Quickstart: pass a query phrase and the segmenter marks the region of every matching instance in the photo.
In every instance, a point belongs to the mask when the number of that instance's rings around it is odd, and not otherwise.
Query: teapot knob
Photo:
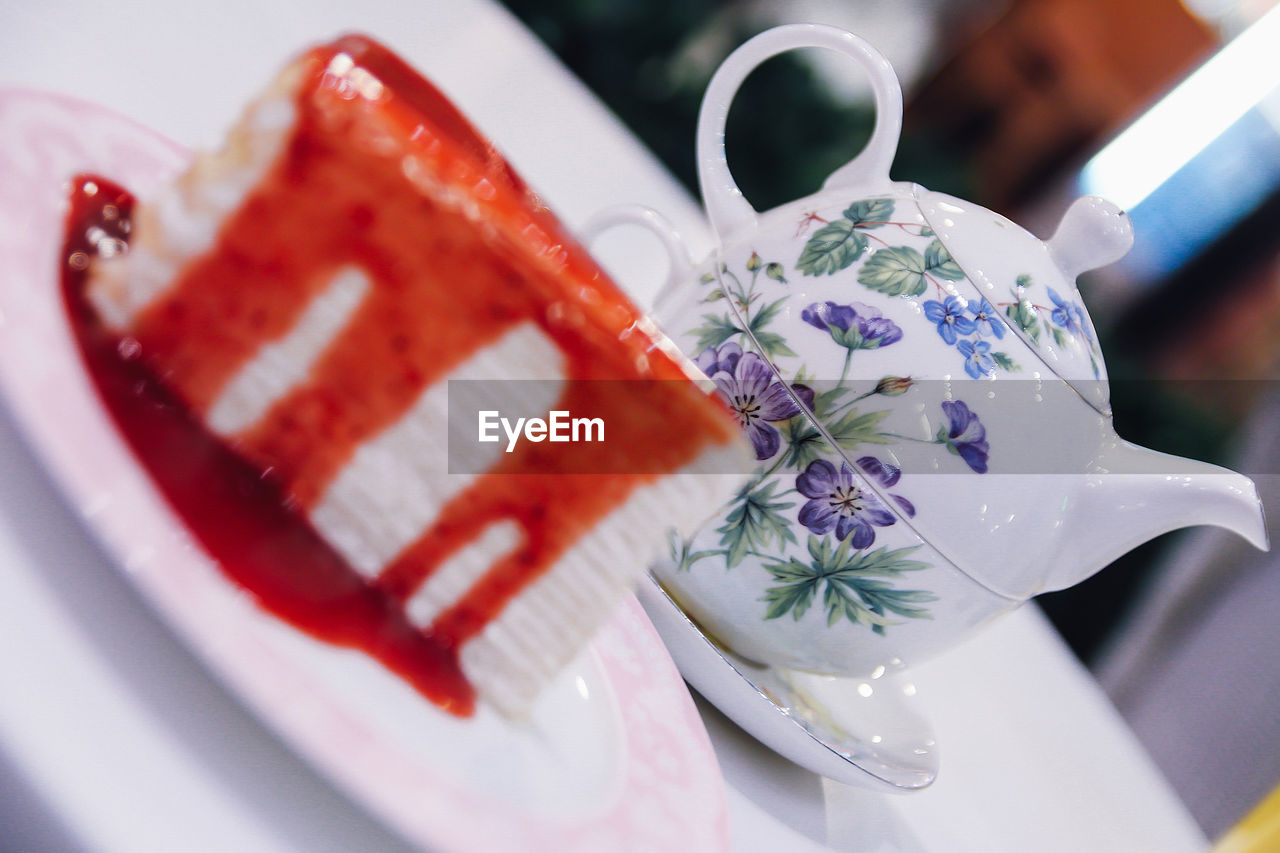
[[[1134,237],[1131,223],[1127,214],[1113,203],[1095,196],[1086,196],[1078,199],[1068,208],[1053,235],[1047,242],[1050,253],[1057,265],[1069,281],[1073,281],[1080,273],[1108,265],[1122,258],[1132,246]]]

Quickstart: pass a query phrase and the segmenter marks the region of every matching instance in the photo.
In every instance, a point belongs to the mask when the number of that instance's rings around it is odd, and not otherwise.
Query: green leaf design
[[[810,567],[798,560],[793,558],[783,563],[778,563],[767,567],[774,580],[779,581],[781,585],[772,587],[766,590],[764,600],[767,604],[765,619],[775,619],[790,613],[797,622],[802,617],[812,603],[818,586],[817,581]]]
[[[1006,353],[1002,351],[991,352],[991,356],[999,367],[1007,371],[1015,371],[1020,369],[1014,360]]]
[[[843,216],[850,221],[853,226],[868,229],[880,228],[892,218],[895,204],[893,199],[870,199],[856,202],[852,204],[843,212]]]
[[[783,297],[761,308],[748,322],[748,331],[758,344],[764,355],[775,358],[781,356],[795,357],[797,355],[786,343],[785,339],[779,334],[767,331],[765,327],[775,318],[785,305],[788,297]]]
[[[883,636],[887,626],[893,624],[889,617],[889,613],[907,618],[932,619],[926,608],[911,606],[916,602],[928,602],[937,599],[932,593],[918,590],[897,590],[884,581],[870,579],[861,581],[855,586],[848,584],[837,578],[828,584],[824,597],[828,610],[828,626],[834,625],[842,616],[855,623],[863,622],[870,625],[872,631]]]
[[[669,529],[668,534],[671,559],[676,564],[677,572],[686,572],[698,561],[712,556],[723,555],[725,551],[715,550],[709,550],[693,551],[691,542],[684,540],[675,529]]]
[[[855,407],[828,428],[832,437],[840,447],[846,450],[854,450],[864,444],[888,444],[894,440],[881,433],[879,428],[880,422],[890,413],[886,410],[860,413]]]
[[[865,340],[856,327],[852,326],[846,330],[842,330],[837,326],[827,323],[828,330],[831,335],[833,340],[839,345],[847,349],[854,350],[863,348]]]
[[[796,353],[786,345],[785,340],[781,335],[771,332],[757,332],[755,338],[764,354],[775,358],[780,356],[797,357]]]
[[[798,621],[814,602],[820,590],[828,627],[845,618],[855,624],[862,624],[881,634],[892,624],[890,614],[906,618],[932,618],[927,609],[918,605],[936,600],[936,596],[926,590],[898,590],[889,581],[907,572],[929,568],[925,562],[908,558],[920,545],[892,550],[882,547],[873,551],[853,551],[848,540],[833,548],[830,537],[819,538],[811,535],[807,542],[810,559],[807,563],[794,557],[769,563],[764,566],[777,584],[767,589],[762,600],[766,603],[765,619],[777,619],[789,613]]]
[[[852,391],[849,387],[842,385],[838,385],[834,387],[816,394],[812,408],[815,415],[821,420],[825,420],[826,416],[837,408],[842,398]]]
[[[827,224],[812,235],[806,244],[797,262],[797,267],[804,275],[830,275],[848,267],[862,255],[868,244],[868,238],[858,231],[854,223],[847,219],[840,219]]]
[[[1005,313],[1010,322],[1030,337],[1033,342],[1038,343],[1040,335],[1040,328],[1038,315],[1032,304],[1027,299],[1021,299],[1006,307]]]
[[[924,257],[912,247],[900,246],[883,248],[875,251],[858,272],[858,281],[870,289],[891,296],[917,296],[924,293],[927,288],[926,272],[927,268]]]
[[[951,281],[958,281],[965,277],[964,273],[943,245],[940,240],[934,239],[927,248],[924,255],[926,270],[936,277]]]
[[[873,631],[883,633],[883,628],[891,623],[884,615],[865,605],[858,595],[859,590],[864,590],[877,583],[886,587],[882,582],[864,580],[856,586],[833,581],[827,583],[823,596],[823,602],[827,612],[827,624],[830,628],[843,617],[855,624],[863,623],[871,626]]]
[[[779,425],[782,436],[787,445],[784,464],[789,468],[798,471],[803,471],[809,464],[824,456],[828,449],[826,441],[807,416],[802,413]]]
[[[778,481],[772,480],[765,483],[752,483],[742,489],[730,505],[731,509],[722,525],[715,531],[721,535],[720,544],[726,548],[726,568],[732,568],[740,563],[750,551],[767,549],[773,541],[779,545],[795,541],[790,522],[781,515],[781,511],[795,506],[793,502],[774,500],[773,493]]]
[[[1069,343],[1069,339],[1065,331],[1058,326],[1051,327],[1053,339],[1059,348],[1067,348]]]
[[[780,312],[787,302],[787,297],[783,297],[760,309],[749,322],[749,330],[753,333],[757,333],[768,325]]]
[[[717,287],[710,292],[706,297],[700,301],[704,303],[711,303],[723,299],[725,295],[723,290],[721,288]]]
[[[707,314],[703,316],[704,324],[692,332],[698,336],[694,346],[700,351],[710,347],[717,347],[734,336],[744,331],[729,319],[727,315],[719,315]]]

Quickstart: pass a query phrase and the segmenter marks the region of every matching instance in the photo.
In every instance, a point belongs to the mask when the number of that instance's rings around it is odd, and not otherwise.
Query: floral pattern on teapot
[[[882,635],[898,620],[932,618],[926,605],[938,599],[934,592],[912,586],[909,574],[933,567],[912,555],[922,546],[909,526],[885,545],[883,532],[917,516],[914,504],[901,492],[902,470],[874,453],[874,446],[923,441],[943,447],[975,473],[986,473],[990,448],[980,417],[962,400],[942,401],[937,435],[928,440],[887,431],[882,423],[890,411],[887,401],[911,393],[912,378],[886,375],[865,389],[849,375],[859,353],[893,347],[909,335],[942,333],[919,324],[909,332],[874,307],[861,302],[816,301],[801,309],[800,320],[823,333],[832,356],[823,363],[843,363],[840,379],[818,391],[803,379],[811,374],[779,328],[797,328],[780,322],[792,295],[766,296],[766,287],[787,288],[790,283],[783,265],[752,252],[737,271],[725,265],[701,278],[704,286],[718,283],[701,301],[720,309],[702,314],[702,325],[686,333],[694,339],[695,363],[712,381],[749,439],[759,463],[754,475],[714,522],[715,543],[705,535],[672,543],[672,557],[680,573],[708,560],[733,571],[750,559],[772,578],[760,600],[764,620],[788,617],[798,621],[820,601],[828,628],[844,620]],[[915,281],[882,260],[867,277],[884,286],[909,292],[928,287],[929,276],[952,261],[939,246],[925,250],[936,262]],[[831,275],[851,265],[866,249],[866,240],[845,240],[850,247],[802,255]],[[795,380],[786,386],[770,362],[785,359]],[[892,214],[893,201],[881,200],[864,212],[886,218]],[[898,260],[925,256],[910,246],[894,246]],[[860,222],[836,227],[858,237],[861,224],[881,225],[864,217]],[[967,334],[981,335],[975,319],[955,324]],[[989,310],[981,321],[1004,332],[1003,323]],[[915,226],[915,237],[933,238],[926,228]],[[842,259],[831,260],[834,251],[844,251]]]
[[[1037,287],[1029,274],[1021,274],[1010,288],[1011,301],[999,303],[1012,326],[1020,332],[1025,342],[1037,349],[1041,347],[1042,333],[1048,338],[1052,338],[1059,348],[1066,348],[1069,337],[1084,341],[1087,346],[1090,365],[1095,379],[1101,378],[1102,355],[1099,344],[1089,325],[1082,305],[1061,296],[1051,287],[1044,287],[1051,305],[1038,304],[1032,300]]]
[[[852,202],[839,219],[827,220],[812,212],[805,215],[797,235],[802,237],[814,222],[825,223],[807,239],[795,266],[804,276],[834,275],[846,269],[864,256],[873,241],[879,244],[857,271],[856,281],[870,290],[890,296],[922,297],[933,290],[933,298],[922,301],[925,319],[934,324],[938,335],[962,357],[964,371],[974,379],[994,376],[997,371],[1016,371],[1022,368],[1005,350],[993,349],[1008,331],[997,310],[986,298],[966,299],[948,292],[942,283],[965,280],[965,274],[927,224],[917,221],[894,221],[895,199],[882,198]]]

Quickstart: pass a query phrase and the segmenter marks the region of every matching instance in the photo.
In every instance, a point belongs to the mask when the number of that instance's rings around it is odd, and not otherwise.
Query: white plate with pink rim
[[[0,90],[0,248],[7,262],[0,269],[0,392],[34,451],[84,521],[153,608],[239,698],[315,768],[410,841],[438,850],[728,849],[728,824],[723,784],[712,748],[682,680],[638,604],[631,599],[538,702],[529,720],[516,726],[484,707],[467,719],[441,711],[370,658],[316,641],[262,611],[225,577],[179,521],[118,435],[82,366],[59,296],[58,261],[69,181],[77,173],[101,174],[143,196],[181,168],[189,156],[183,149],[131,121],[88,103],[28,90]]]

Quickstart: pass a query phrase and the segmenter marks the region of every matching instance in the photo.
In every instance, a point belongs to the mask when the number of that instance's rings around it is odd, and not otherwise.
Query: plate
[[[653,577],[639,589],[639,599],[687,682],[738,726],[777,753],[812,772],[843,783],[887,793],[902,793],[924,789],[936,780],[940,759],[931,726],[916,704],[917,688],[903,664],[879,667],[866,679],[829,676],[754,663],[736,655],[710,638],[681,609]]]
[[[412,842],[443,850],[728,849],[724,789],[712,749],[679,675],[636,601],[630,601],[538,702],[528,722],[514,725],[485,708],[465,720],[440,711],[375,662],[360,654],[319,643],[260,611],[248,596],[228,582],[181,524],[135,461],[100,405],[83,369],[60,302],[56,270],[69,177],[80,172],[100,173],[144,196],[185,164],[186,151],[131,121],[88,103],[32,91],[0,89],[0,249],[7,262],[0,270],[0,392],[32,447],[71,504],[145,599],[244,704],[338,787]]]

